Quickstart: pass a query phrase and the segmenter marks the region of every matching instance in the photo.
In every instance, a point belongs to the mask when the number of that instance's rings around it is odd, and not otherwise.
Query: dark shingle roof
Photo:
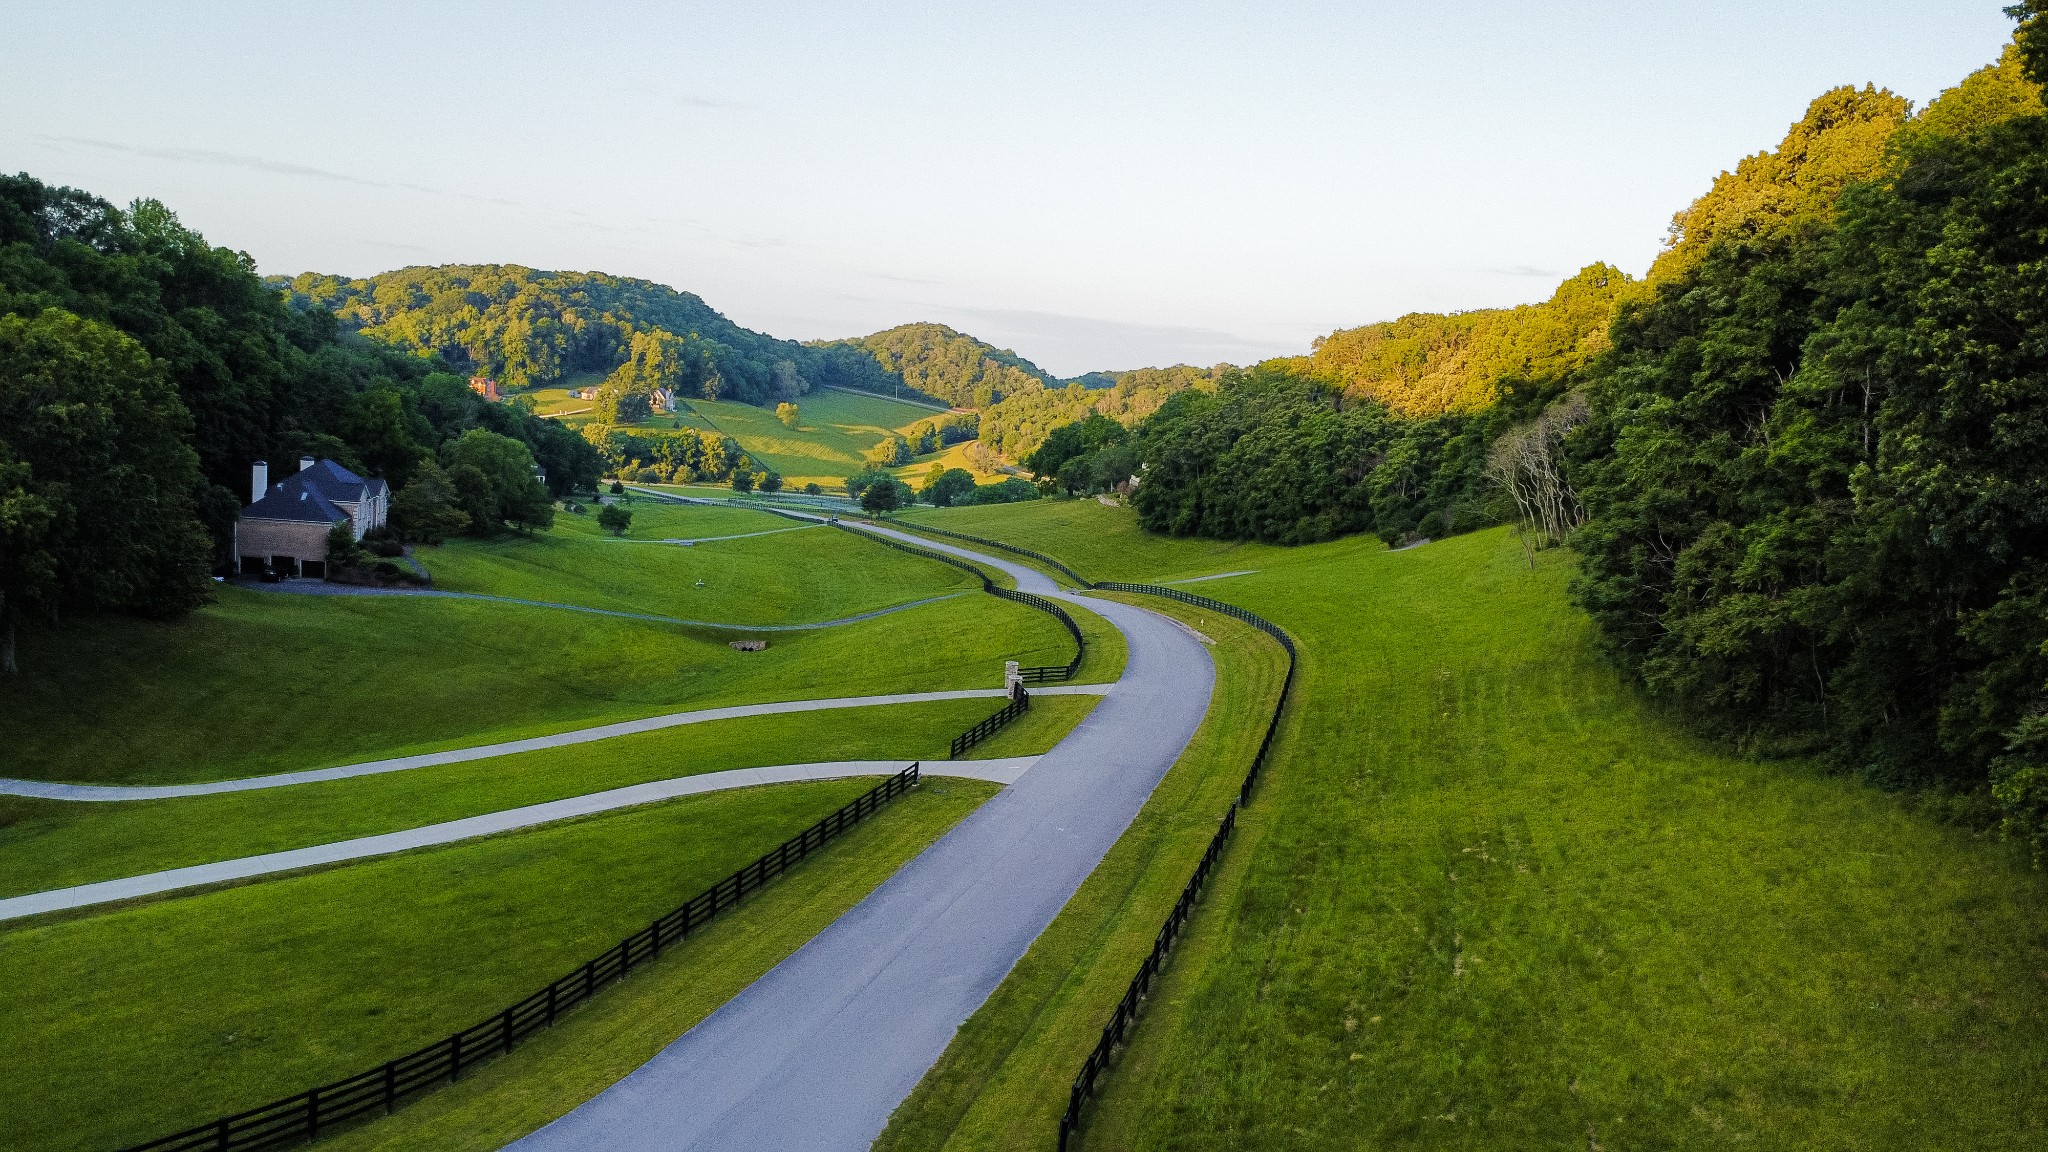
[[[273,486],[261,500],[244,509],[241,518],[325,523],[330,524],[346,519],[347,515],[325,496],[308,486],[291,484],[287,481]]]
[[[382,479],[364,479],[331,460],[323,459],[283,482],[288,485],[296,482],[317,490],[329,500],[336,503],[355,503],[373,498],[386,487]]]

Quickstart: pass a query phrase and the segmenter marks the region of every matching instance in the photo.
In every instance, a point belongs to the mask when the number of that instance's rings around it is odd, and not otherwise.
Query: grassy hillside
[[[886,549],[824,526],[807,527],[764,512],[725,508],[705,508],[640,501],[633,504],[634,523],[625,538],[613,538],[597,525],[595,515],[562,515],[548,531],[487,541],[460,540],[417,552],[439,588],[709,621],[775,625],[826,621],[980,587],[964,572]],[[706,542],[687,547],[659,541],[700,538]]]
[[[647,782],[746,767],[839,760],[944,760],[952,738],[999,708],[1001,700],[969,699],[723,720],[484,760],[258,791],[101,804],[0,797],[0,897],[393,831]],[[972,752],[978,758],[1036,754],[1048,749],[1099,702],[1090,695],[1035,698],[1029,713]]]
[[[1198,586],[1284,624],[1303,643],[1302,699],[1238,841],[1090,1116],[1084,1142],[1092,1148],[1593,1147],[2011,1148],[2048,1140],[2044,1100],[2048,885],[2007,846],[1921,816],[1896,797],[1789,762],[1751,762],[1694,739],[1648,710],[1594,652],[1589,624],[1563,600],[1570,554],[1549,552],[1532,573],[1505,531],[1490,531],[1397,553],[1360,540],[1258,554],[1258,574]],[[1078,505],[973,511],[983,532],[1006,513],[1020,542],[1105,563],[1125,577],[1188,571],[1205,544],[1060,536],[1051,519],[1114,524]],[[1042,1148],[1052,1135],[1038,1124],[936,1125],[898,1147]],[[1055,996],[1005,1059],[1026,1068],[1067,1032],[1070,1000]],[[952,1107],[968,1118],[1003,1098],[1000,1074]],[[1063,1098],[1069,1069],[1036,1091]],[[990,1004],[1016,994],[1024,965]]]
[[[0,1147],[50,1151],[123,1146],[358,1070],[450,1034],[561,974],[872,786],[872,779],[772,787],[677,800],[558,825],[77,919],[0,931],[0,1016],[9,1022],[8,1044],[0,1047],[0,1110],[8,1117]],[[679,946],[617,993],[682,973],[726,990],[785,954],[994,792],[995,786],[958,780],[910,793],[710,933]],[[744,956],[720,955],[716,940],[738,931],[756,937]],[[806,879],[831,885],[835,896],[791,908]],[[563,1030],[589,1022],[572,1013]]]
[[[179,622],[156,623],[116,617],[73,617],[60,632],[24,631],[21,675],[0,683],[0,740],[9,748],[8,775],[94,783],[165,783],[292,770],[510,739],[619,719],[716,704],[998,685],[1003,660],[1063,664],[1073,653],[1065,631],[1043,613],[975,593],[856,624],[774,636],[767,652],[737,653],[727,646],[734,634],[515,605],[446,599],[293,596],[226,586],[212,605]],[[693,570],[725,571],[708,593],[730,610],[801,612],[800,595],[844,606],[878,603],[847,596],[945,593],[959,588],[957,571],[823,529],[692,548],[598,540],[565,516],[554,533],[528,540],[448,546],[456,567],[520,582],[520,590],[588,595],[608,606],[638,607],[641,595],[694,596]],[[648,517],[662,531],[788,520],[723,509],[689,509],[701,522]],[[575,559],[554,577],[538,576],[522,557]],[[873,572],[893,573],[894,589],[872,584]],[[617,589],[605,572],[617,556]],[[816,540],[812,550],[777,543]]]
[[[922,524],[996,539],[1052,555],[1089,578],[1134,581],[1171,580],[1289,563],[1297,554],[1294,550],[1253,543],[1169,537],[1145,533],[1139,528],[1136,514],[1127,507],[1108,507],[1091,498],[1038,500],[1013,504],[941,509],[920,508],[893,517],[909,528]]]

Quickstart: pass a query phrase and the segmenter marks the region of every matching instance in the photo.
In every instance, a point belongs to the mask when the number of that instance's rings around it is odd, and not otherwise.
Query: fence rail
[[[1059,1152],[1068,1152],[1080,1124],[1082,1110],[1130,1030],[1166,958],[1191,915],[1201,891],[1234,830],[1238,812],[1247,805],[1269,755],[1295,677],[1297,658],[1295,642],[1283,629],[1246,610],[1225,602],[1167,587],[1117,582],[1092,583],[1094,589],[1164,597],[1237,619],[1275,638],[1287,655],[1286,675],[1264,734],[1231,807],[1225,813],[1202,858],[1155,938],[1153,947],[1134,976],[1071,1087],[1069,1103],[1059,1122],[1057,1141]]]
[[[512,1048],[609,984],[619,980],[776,877],[871,816],[886,803],[918,785],[922,765],[912,765],[589,961],[524,999],[447,1038],[359,1074],[131,1148],[126,1152],[246,1152],[311,1140],[332,1127],[374,1113],[389,1112],[413,1096],[458,1079],[464,1070]]]
[[[902,526],[908,530],[971,542],[1025,557],[1047,565],[1066,575],[1082,588],[1087,589],[1093,587],[1092,583],[1059,560],[1044,553],[992,539],[935,527],[919,522],[902,522]]]
[[[1077,675],[1086,653],[1086,643],[1078,624],[1063,607],[1044,597],[1000,587],[981,567],[959,557],[911,544],[879,533],[864,531],[835,519],[834,526],[906,553],[948,564],[971,573],[981,581],[983,591],[1002,599],[1022,604],[1052,615],[1066,628],[1078,647],[1075,656],[1067,665],[1026,668],[1021,671],[1025,683],[1065,682]]]
[[[953,739],[950,748],[950,755],[954,760],[989,738],[1013,720],[1029,710],[1029,694],[1019,688],[1015,697],[1001,709]]]

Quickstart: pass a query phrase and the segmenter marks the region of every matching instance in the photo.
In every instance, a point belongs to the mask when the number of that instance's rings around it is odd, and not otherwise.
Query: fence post
[[[508,1053],[512,1050],[514,1039],[513,1033],[514,1017],[513,1009],[509,1007],[502,1012],[502,1020],[503,1042],[502,1051]]]
[[[318,1136],[319,1120],[319,1088],[315,1087],[307,1092],[306,1117],[307,1133],[310,1138]]]
[[[458,1080],[461,1067],[462,1045],[462,1034],[458,1032],[449,1038],[450,1056],[450,1066],[449,1079],[452,1084]]]

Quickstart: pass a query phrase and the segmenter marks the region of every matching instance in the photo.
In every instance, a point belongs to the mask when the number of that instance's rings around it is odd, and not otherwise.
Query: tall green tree
[[[173,385],[141,345],[108,326],[50,307],[32,318],[0,315],[0,667],[15,672],[15,621],[22,611],[39,607],[54,616],[60,607],[118,608],[154,615],[172,615],[204,603],[210,549],[192,503],[200,482],[197,456],[187,441],[192,423]]]

